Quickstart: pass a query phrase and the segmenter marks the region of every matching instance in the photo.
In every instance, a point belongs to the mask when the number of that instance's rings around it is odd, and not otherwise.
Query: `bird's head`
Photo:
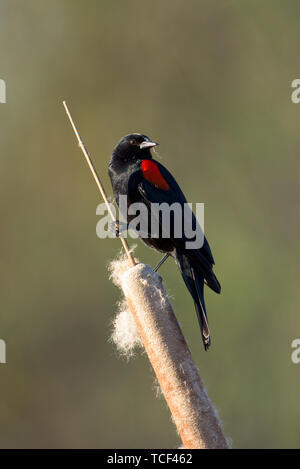
[[[159,144],[154,142],[148,137],[144,135],[135,133],[127,135],[120,140],[114,149],[113,154],[125,162],[134,161],[141,159],[152,159],[151,149]]]

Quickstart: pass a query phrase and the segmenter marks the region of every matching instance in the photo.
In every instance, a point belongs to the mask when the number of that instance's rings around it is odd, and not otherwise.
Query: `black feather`
[[[204,278],[201,273],[197,272],[197,268],[192,266],[190,260],[186,255],[181,252],[177,250],[176,253],[176,260],[181,272],[184,281],[190,293],[193,298],[196,310],[201,332],[203,343],[205,350],[209,350],[208,349],[211,343],[210,334],[207,317],[205,304],[204,297]]]

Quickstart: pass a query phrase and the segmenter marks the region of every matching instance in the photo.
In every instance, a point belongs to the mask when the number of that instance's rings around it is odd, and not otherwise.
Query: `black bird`
[[[149,237],[141,234],[141,239],[149,246],[166,254],[157,267],[161,265],[168,256],[172,255],[178,265],[185,283],[194,301],[199,322],[205,351],[210,345],[210,333],[208,325],[204,296],[204,282],[216,293],[221,292],[221,287],[213,271],[214,260],[208,243],[205,237],[201,248],[193,249],[186,249],[187,238],[183,232],[181,237],[175,237],[174,216],[170,218],[170,233],[167,239],[163,234],[164,229],[162,219],[158,219],[159,231],[154,237],[151,228],[151,211],[151,204],[157,204],[166,203],[170,205],[176,202],[182,207],[187,203],[186,198],[171,173],[160,163],[152,159],[151,148],[158,144],[144,135],[140,134],[131,134],[122,138],[113,150],[109,165],[109,173],[116,202],[119,206],[120,195],[127,195],[128,206],[136,202],[143,202],[147,208],[147,216],[149,224]],[[124,214],[129,222],[137,215]],[[192,213],[193,229],[197,224],[196,217]]]

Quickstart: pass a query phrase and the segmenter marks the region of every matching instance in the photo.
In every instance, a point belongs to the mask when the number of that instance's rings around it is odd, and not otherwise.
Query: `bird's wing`
[[[179,203],[183,208],[183,203],[187,203],[186,199],[179,186],[173,177],[165,167],[159,163],[153,160],[146,160],[152,163],[148,163],[147,170],[142,168],[137,180],[136,178],[137,189],[146,205],[151,209],[151,203],[161,204],[162,203],[166,203],[170,205],[175,202]],[[188,249],[187,255],[197,261],[198,264],[204,274],[208,271],[210,271],[214,261],[207,241],[204,237],[204,245],[199,249]],[[180,238],[170,236],[174,244],[174,248],[185,250],[185,243],[190,241],[184,234],[184,230],[182,230],[182,237]],[[197,222],[196,217],[192,214],[194,226]]]
[[[188,203],[180,187],[172,175],[163,165],[156,161],[152,160],[157,166],[162,176],[166,181],[170,187],[173,193],[174,191],[178,199],[181,203]],[[204,236],[204,241],[201,250],[203,254],[212,265],[214,265],[214,260],[208,241]],[[195,227],[198,222],[194,214],[192,212],[193,222],[193,227]]]

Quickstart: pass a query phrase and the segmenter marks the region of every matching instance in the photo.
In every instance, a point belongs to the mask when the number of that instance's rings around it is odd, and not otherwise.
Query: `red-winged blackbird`
[[[214,260],[208,243],[205,237],[201,248],[193,249],[187,249],[185,243],[189,240],[183,232],[181,237],[175,237],[174,217],[170,218],[171,226],[169,238],[163,236],[162,218],[158,219],[160,228],[159,233],[154,236],[151,230],[151,222],[153,225],[153,218],[151,218],[151,204],[157,204],[166,203],[170,205],[176,202],[180,204],[182,208],[187,201],[178,184],[168,170],[158,162],[152,159],[151,148],[158,145],[143,134],[131,134],[122,138],[113,151],[109,165],[109,173],[116,202],[119,206],[120,195],[127,195],[128,206],[133,203],[140,202],[146,204],[149,237],[141,235],[141,239],[148,245],[161,252],[173,256],[180,269],[184,281],[194,301],[201,330],[205,351],[210,346],[210,333],[208,325],[204,297],[204,282],[216,293],[221,292],[221,287],[213,271]],[[129,222],[137,215],[125,214]],[[197,224],[196,217],[192,214],[193,228]]]

